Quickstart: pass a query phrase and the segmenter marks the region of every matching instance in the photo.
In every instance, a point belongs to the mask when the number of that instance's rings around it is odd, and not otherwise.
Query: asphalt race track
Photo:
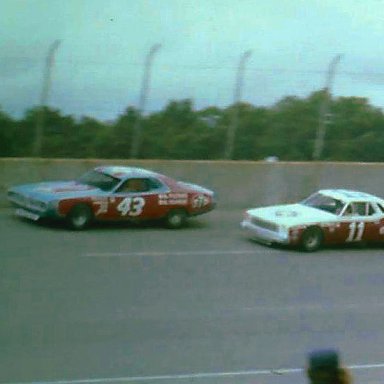
[[[72,232],[59,225],[47,226],[16,219],[9,208],[0,211],[0,383],[130,383],[161,384],[306,383],[303,371],[306,353],[314,348],[337,347],[341,352],[344,363],[352,368],[355,383],[383,383],[384,373],[384,249],[355,247],[326,249],[313,254],[255,244],[244,238],[239,227],[242,212],[218,210],[192,220],[186,229],[171,231],[156,225],[98,225],[84,232]]]

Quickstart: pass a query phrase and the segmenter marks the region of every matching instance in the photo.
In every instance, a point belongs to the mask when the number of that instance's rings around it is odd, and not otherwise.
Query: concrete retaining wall
[[[321,188],[347,188],[365,191],[384,197],[384,163],[305,163],[283,162],[270,163],[260,162],[225,161],[183,161],[149,160],[136,161],[124,160],[73,160],[51,159],[20,159],[0,159],[0,205],[4,207],[7,203],[5,197],[6,189],[12,185],[32,182],[56,180],[68,180],[77,177],[91,168],[100,165],[123,165],[143,167],[162,173],[180,180],[188,181],[203,185],[217,192],[220,206],[224,208],[242,209],[246,207],[296,201]]]

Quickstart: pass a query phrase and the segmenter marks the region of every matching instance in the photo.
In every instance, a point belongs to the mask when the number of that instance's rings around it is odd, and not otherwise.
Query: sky
[[[128,106],[138,106],[146,56],[154,44],[162,44],[154,55],[150,69],[150,83],[144,108],[147,113],[163,109],[171,100],[192,99],[196,110],[211,106],[225,107],[233,103],[237,72],[242,55],[250,49],[251,53],[244,65],[241,100],[257,106],[270,106],[287,96],[305,97],[325,86],[327,70],[332,59],[338,55],[343,55],[336,68],[332,90],[334,97],[348,96],[366,97],[372,105],[384,109],[384,0],[0,0],[0,109],[15,117],[20,117],[29,109],[39,105],[41,99],[45,62],[50,45],[56,40],[60,40],[51,71],[52,80],[46,103],[65,114],[93,117],[102,120],[113,120],[123,113]]]

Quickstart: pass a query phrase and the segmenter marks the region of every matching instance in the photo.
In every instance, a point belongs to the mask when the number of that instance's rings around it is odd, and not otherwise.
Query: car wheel
[[[171,210],[166,217],[165,221],[168,228],[175,229],[181,228],[185,223],[187,218],[187,215],[185,211],[181,209],[174,209],[176,210]]]
[[[88,205],[84,204],[78,204],[73,207],[69,213],[67,217],[67,222],[71,229],[77,230],[81,230],[86,228],[91,223],[93,216],[91,209]]]
[[[301,249],[307,252],[313,252],[319,249],[321,246],[323,242],[323,234],[320,228],[314,227],[312,227],[305,230],[301,238]]]

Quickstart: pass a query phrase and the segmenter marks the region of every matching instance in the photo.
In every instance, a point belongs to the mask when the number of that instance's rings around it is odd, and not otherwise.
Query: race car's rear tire
[[[178,229],[184,226],[187,218],[187,215],[184,209],[174,209],[170,211],[169,211],[165,219],[165,223],[168,228],[174,229]]]
[[[323,240],[323,234],[320,228],[316,227],[310,227],[305,230],[302,235],[300,243],[301,249],[306,252],[312,252],[316,251],[322,246]]]
[[[88,205],[84,204],[76,204],[70,211],[67,217],[67,222],[70,228],[74,230],[82,230],[89,226],[93,218],[92,210],[91,209]]]

